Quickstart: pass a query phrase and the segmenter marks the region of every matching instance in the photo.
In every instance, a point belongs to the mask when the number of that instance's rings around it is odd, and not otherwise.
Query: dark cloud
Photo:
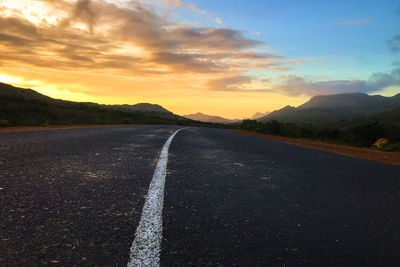
[[[175,46],[183,48],[199,48],[217,50],[239,50],[251,48],[258,46],[262,44],[262,42],[255,40],[248,39],[244,37],[242,32],[235,30],[231,29],[211,28],[179,28],[177,29],[167,30],[166,33],[168,37],[179,41],[174,44]]]
[[[223,71],[222,63],[219,64],[213,61],[207,59],[207,57],[201,54],[189,54],[165,52],[157,52],[153,54],[153,62],[160,64],[169,66],[173,71],[186,72],[192,72],[207,73],[212,72],[214,73]]]
[[[30,42],[30,40],[28,39],[23,38],[11,35],[5,34],[0,33],[0,42],[3,44],[14,47],[26,47],[26,44]]]
[[[399,34],[395,36],[390,40],[388,42],[388,46],[391,52],[392,51],[394,53],[400,52],[400,34]]]
[[[362,92],[367,93],[373,92],[389,86],[400,86],[400,68],[396,68],[389,73],[374,73],[367,81],[359,80],[337,80],[318,82],[307,81],[306,79],[296,76],[289,76],[285,84],[281,85],[275,87],[275,90],[292,96],[306,95],[310,96],[317,95],[336,94],[341,93]]]
[[[376,73],[372,75],[371,75],[370,79],[366,82],[366,87],[364,91],[367,92],[375,91],[383,88],[388,86],[392,86],[394,85],[399,86],[400,84],[400,68],[395,68],[389,73]]]
[[[72,12],[73,16],[73,18],[77,18],[87,23],[88,26],[91,33],[93,33],[93,29],[96,18],[96,15],[92,7],[92,1],[90,0],[78,0]]]
[[[319,82],[312,82],[300,77],[296,76],[289,76],[286,83],[279,89],[284,93],[291,96],[308,95],[310,96],[315,95],[327,94],[342,93],[359,92],[363,91],[365,85],[363,81],[356,80],[352,81],[346,80],[339,80]]]
[[[16,37],[19,37],[31,39],[36,39],[39,35],[37,27],[33,24],[28,21],[16,18],[10,17],[6,17],[4,18],[0,17],[0,32],[4,34],[8,34],[13,35]]]

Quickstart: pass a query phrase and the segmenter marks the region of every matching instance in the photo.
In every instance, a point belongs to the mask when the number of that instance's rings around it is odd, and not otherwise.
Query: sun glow
[[[4,74],[0,74],[0,82],[5,83],[19,84],[21,84],[23,82],[20,78]]]
[[[38,1],[24,0],[17,0],[19,1],[11,0],[0,0],[0,15],[8,17],[14,16],[21,17],[35,24],[40,24],[44,22],[53,25],[57,24],[62,17],[66,17],[66,12],[59,10],[55,10],[48,5],[43,2]]]
[[[384,88],[381,90],[374,92],[370,93],[370,95],[374,95],[378,94],[383,96],[390,97],[400,93],[400,86],[389,86],[385,88]]]

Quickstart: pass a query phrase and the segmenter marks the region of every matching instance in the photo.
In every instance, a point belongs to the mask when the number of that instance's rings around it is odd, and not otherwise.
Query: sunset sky
[[[52,97],[70,100],[111,104],[133,104],[141,102],[156,103],[179,115],[200,112],[232,118],[251,117],[254,113],[274,110],[288,105],[300,105],[314,95],[353,92],[361,92],[390,96],[400,92],[400,4],[398,0],[299,1],[295,0],[123,0],[0,0],[0,81],[22,87],[29,87]]]

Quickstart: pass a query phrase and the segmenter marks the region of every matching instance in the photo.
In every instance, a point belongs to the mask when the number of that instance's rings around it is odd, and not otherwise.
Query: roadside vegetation
[[[387,138],[390,142],[381,149],[387,151],[400,151],[400,128],[399,124],[381,123],[379,121],[358,124],[350,127],[342,128],[317,127],[310,124],[303,124],[285,123],[274,120],[266,122],[261,122],[253,120],[244,120],[239,126],[240,129],[264,134],[281,136],[286,137],[307,139],[339,144],[343,144],[360,147],[372,147],[379,138]]]

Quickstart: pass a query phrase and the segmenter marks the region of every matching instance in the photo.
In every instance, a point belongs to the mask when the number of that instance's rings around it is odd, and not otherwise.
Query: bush
[[[8,120],[0,120],[0,127],[3,127],[11,125],[10,124]]]
[[[282,124],[279,131],[282,136],[297,138],[301,138],[302,136],[302,132],[301,127],[293,123],[284,123],[286,124]]]
[[[352,127],[351,127],[344,132],[343,137],[344,140],[349,143],[358,146],[366,147],[370,147],[374,144],[377,139],[384,137],[384,131],[382,127],[380,126],[378,122],[376,122],[372,124],[363,124]]]
[[[377,139],[384,137],[388,138],[391,144],[386,150],[394,151],[399,150],[400,138],[400,125],[373,123],[362,124],[347,128],[342,130],[337,128],[320,128],[316,127],[311,124],[298,125],[293,123],[282,123],[274,120],[264,123],[253,120],[245,120],[240,124],[240,129],[267,134],[278,135],[287,137],[298,138],[314,139],[326,141],[363,147],[371,147]]]

